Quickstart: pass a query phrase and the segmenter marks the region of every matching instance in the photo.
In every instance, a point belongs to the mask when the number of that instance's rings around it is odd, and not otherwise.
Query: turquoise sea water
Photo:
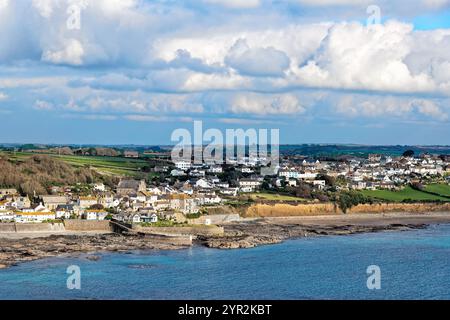
[[[450,299],[450,225],[435,225],[423,230],[325,237],[307,239],[291,240],[281,244],[248,249],[225,251],[200,247],[177,251],[155,251],[123,253],[103,253],[99,261],[89,261],[86,256],[53,258],[26,263],[0,271],[0,299]],[[67,275],[66,270],[69,265],[79,265],[81,272],[81,290],[68,290],[66,285]],[[381,270],[381,290],[369,290],[366,285],[367,277],[366,270],[369,265],[378,265]]]

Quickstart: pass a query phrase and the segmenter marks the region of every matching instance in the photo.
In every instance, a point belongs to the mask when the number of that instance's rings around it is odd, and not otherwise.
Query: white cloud
[[[349,117],[365,117],[370,118],[391,117],[395,117],[407,119],[416,114],[423,115],[432,119],[444,121],[448,119],[448,114],[444,111],[439,102],[427,99],[412,98],[406,97],[384,96],[352,95],[346,95],[339,99],[334,108],[337,113]]]
[[[69,78],[58,76],[53,77],[49,76],[47,77],[23,77],[19,78],[19,77],[0,78],[0,88],[24,88],[45,87],[52,87],[60,85],[66,85]]]
[[[46,101],[41,100],[37,100],[34,105],[34,109],[39,110],[44,110],[46,111],[55,109],[53,103]]]
[[[60,0],[32,0],[32,5],[39,13],[42,17],[49,18],[53,13],[56,7],[62,4]]]
[[[258,0],[202,0],[206,3],[213,4],[217,4],[225,7],[237,9],[242,9],[255,8],[260,6],[262,1]]]
[[[450,0],[423,0],[423,2],[425,5],[427,7],[435,9],[439,9],[448,6],[450,6]]]
[[[363,6],[368,4],[371,2],[368,0],[293,0],[291,1],[296,2],[303,5],[310,6]]]
[[[237,94],[231,101],[230,111],[234,113],[245,113],[266,115],[269,114],[300,114],[304,112],[305,108],[300,103],[297,97],[291,94],[275,95],[265,95],[249,93],[244,94]]]
[[[444,113],[441,108],[436,102],[428,100],[422,99],[416,99],[411,102],[411,105],[417,108],[418,112],[425,115],[435,119],[438,120],[444,121],[448,119],[448,114]]]
[[[396,22],[390,22],[385,25],[378,25],[373,27],[366,27],[358,23],[340,23],[331,28],[327,37],[322,43],[321,48],[310,61],[295,72],[299,84],[310,86],[325,87],[341,89],[352,89],[397,92],[431,92],[437,89],[436,84],[430,76],[424,72],[412,74],[404,60],[412,50],[414,43],[412,26]]]
[[[42,58],[43,61],[50,62],[56,64],[67,64],[71,65],[78,66],[83,64],[83,59],[85,52],[83,46],[79,41],[75,39],[70,39],[61,50],[53,51],[49,50],[43,53]]]
[[[282,76],[284,71],[290,66],[290,58],[283,52],[272,47],[262,48],[250,48],[245,39],[239,39],[233,46],[225,59],[226,63],[238,71],[242,74],[252,76]]]
[[[4,8],[8,7],[9,3],[9,0],[0,0],[0,10],[4,9]]]
[[[127,120],[141,122],[168,122],[172,121],[181,122],[192,122],[193,120],[192,118],[188,117],[176,117],[162,116],[142,115],[128,115],[124,117]]]
[[[2,92],[0,92],[0,101],[7,100],[9,98],[8,95]]]
[[[42,0],[14,1],[0,0],[0,66],[23,65],[20,76],[11,71],[0,79],[0,88],[34,89],[31,101],[41,100],[50,101],[49,96],[38,96],[36,90],[40,89],[57,96],[54,100],[54,109],[75,111],[100,112],[106,111],[149,115],[153,113],[196,113],[207,112],[209,107],[201,98],[209,93],[223,93],[227,96],[214,107],[230,107],[231,112],[267,115],[303,113],[309,103],[302,97],[300,104],[296,90],[312,89],[331,92],[335,91],[369,93],[383,96],[400,94],[407,95],[410,102],[397,103],[393,98],[384,97],[384,106],[370,99],[356,99],[352,102],[340,102],[335,111],[344,114],[362,116],[397,115],[417,113],[422,116],[436,118],[445,113],[444,105],[436,101],[443,96],[450,96],[450,29],[418,31],[410,24],[392,21],[383,24],[368,27],[358,22],[336,22],[308,23],[301,17],[292,18],[292,12],[280,11],[289,6],[273,5],[271,1],[229,1],[209,0],[205,8],[211,16],[203,16],[198,3],[187,1],[181,5],[173,1],[107,0]],[[310,6],[332,6],[332,11],[347,10],[346,6],[359,6],[362,2],[350,0],[290,0],[302,6],[306,17],[310,13],[318,18],[318,9]],[[75,31],[66,29],[67,7],[68,2],[84,4],[81,29]],[[422,0],[411,11],[448,6],[448,0]],[[73,92],[62,97],[61,87],[88,91],[82,97]],[[425,96],[436,105],[419,102]],[[237,10],[224,10],[214,5],[231,7]],[[262,10],[238,10],[261,6]],[[379,1],[383,9],[387,2]],[[365,18],[366,11],[362,10],[361,15]],[[27,24],[19,23],[26,18]]]

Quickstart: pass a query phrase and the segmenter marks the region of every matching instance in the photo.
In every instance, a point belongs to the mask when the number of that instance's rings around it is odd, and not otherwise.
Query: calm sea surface
[[[0,299],[450,299],[450,225],[435,225],[423,230],[327,237],[293,240],[281,244],[248,249],[224,251],[199,247],[178,251],[152,251],[123,254],[111,253],[100,254],[101,260],[91,261],[84,256],[51,258],[24,264],[0,271]],[[369,290],[366,285],[367,279],[366,268],[371,265],[378,265],[381,270],[381,290]],[[81,272],[81,290],[68,290],[66,283],[68,275],[66,271],[70,265],[79,265]]]

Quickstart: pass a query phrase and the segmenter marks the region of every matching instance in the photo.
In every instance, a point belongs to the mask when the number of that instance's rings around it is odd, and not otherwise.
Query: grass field
[[[405,200],[422,201],[450,201],[450,199],[430,194],[416,190],[409,186],[399,191],[381,190],[362,190],[361,192],[366,196],[372,197],[377,199],[394,202],[401,202]]]
[[[428,192],[430,192],[441,195],[441,196],[450,197],[450,185],[446,184],[433,184],[426,186],[425,190]]]
[[[296,197],[276,194],[264,193],[254,193],[249,195],[252,199],[257,200],[279,201],[306,201],[302,198]]]
[[[54,154],[47,154],[50,156],[65,162],[75,167],[89,166],[93,169],[103,174],[119,175],[126,176],[134,176],[139,173],[141,168],[147,164],[147,162],[142,160],[119,157],[81,156],[58,155]],[[6,155],[10,159],[16,161],[23,161],[37,153],[28,153],[24,152],[8,153],[4,152],[0,154]]]

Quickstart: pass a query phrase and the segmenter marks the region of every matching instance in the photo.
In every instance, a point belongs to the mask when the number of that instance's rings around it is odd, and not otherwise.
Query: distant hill
[[[400,156],[407,150],[413,150],[417,156],[418,155],[425,153],[441,155],[450,155],[450,146],[401,146],[403,145],[389,146],[356,145],[348,144],[350,145],[338,144],[305,144],[301,145],[280,145],[280,153],[286,155],[302,155],[312,157],[334,157],[343,155],[367,158],[368,154],[380,154],[392,156]]]
[[[58,185],[70,185],[78,182],[83,183],[91,183],[101,179],[100,175],[88,168],[75,168],[64,162],[45,155],[35,155],[22,162],[13,162],[5,158],[0,158],[0,187],[10,187],[18,189],[21,193],[31,195],[35,192],[38,194],[47,194],[49,186]]]

